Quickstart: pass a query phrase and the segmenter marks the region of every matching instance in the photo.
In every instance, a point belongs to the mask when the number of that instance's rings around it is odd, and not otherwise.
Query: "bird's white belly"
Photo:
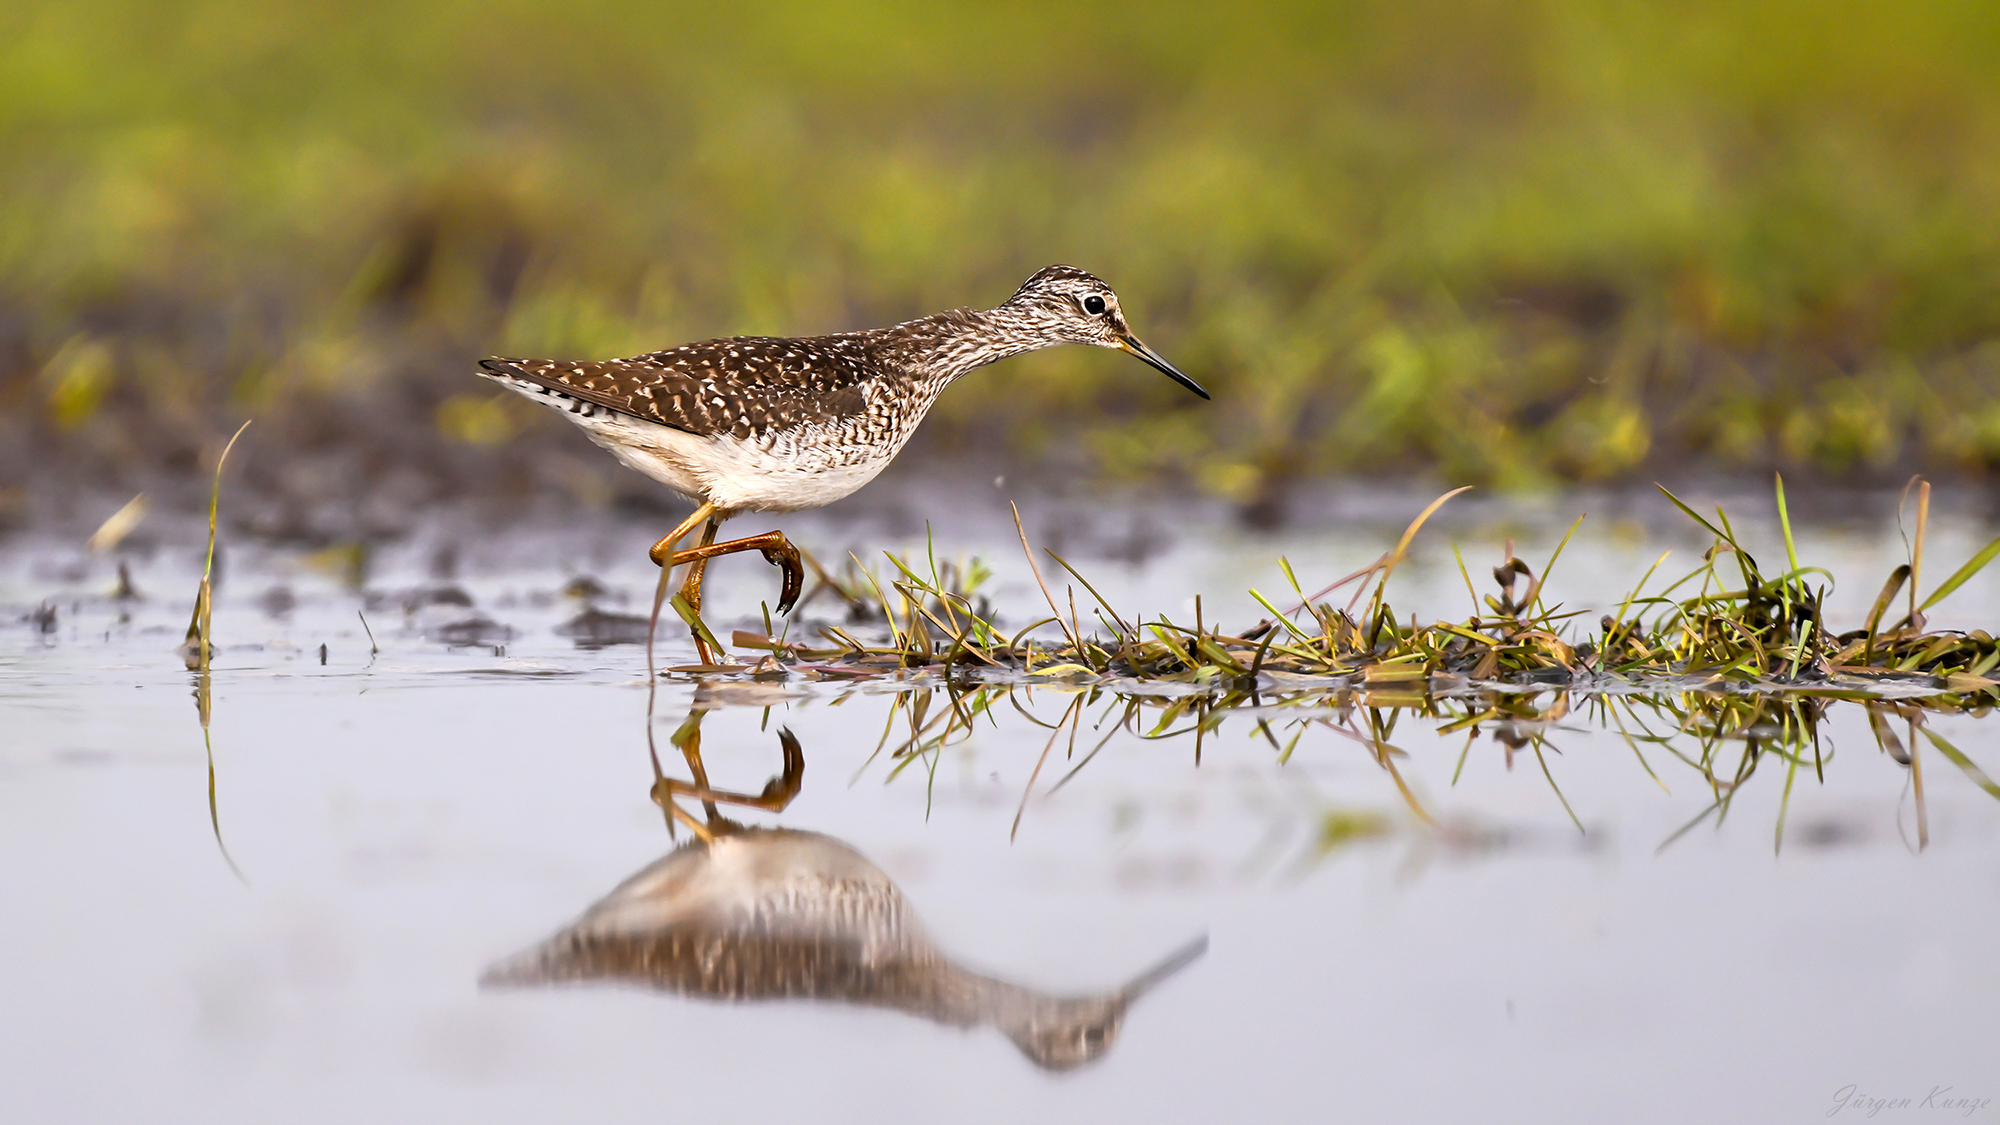
[[[692,500],[706,500],[727,511],[783,512],[818,507],[845,497],[878,475],[902,445],[846,464],[791,451],[783,441],[769,443],[756,437],[740,440],[726,435],[706,437],[609,411],[599,411],[593,416],[568,415],[598,443],[622,462]]]
[[[902,448],[909,430],[869,442],[856,442],[852,435],[796,431],[739,439],[728,435],[701,436],[596,406],[526,381],[489,376],[531,399],[557,409],[618,460],[692,500],[712,502],[725,511],[791,511],[821,506],[845,497],[878,475]]]

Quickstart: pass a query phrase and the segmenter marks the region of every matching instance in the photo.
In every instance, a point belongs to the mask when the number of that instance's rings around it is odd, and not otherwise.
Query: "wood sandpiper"
[[[802,591],[803,571],[798,553],[780,531],[716,543],[720,522],[743,511],[787,512],[825,505],[848,495],[876,476],[903,447],[941,391],[960,376],[996,360],[1055,345],[1082,344],[1121,349],[1149,363],[1204,399],[1208,393],[1131,333],[1113,290],[1095,276],[1074,267],[1053,264],[1030,277],[1011,298],[991,310],[952,310],[885,328],[803,338],[735,337],[693,343],[625,359],[585,362],[494,358],[481,361],[481,374],[563,413],[616,458],[698,504],[692,515],[652,546],[649,557],[663,567],[691,564],[680,593],[692,614],[699,614],[701,582],[708,558],[754,549],[785,572],[779,610],[787,613]],[[718,659],[697,629],[694,640],[703,663]],[[679,551],[681,539],[706,523],[699,546]]]

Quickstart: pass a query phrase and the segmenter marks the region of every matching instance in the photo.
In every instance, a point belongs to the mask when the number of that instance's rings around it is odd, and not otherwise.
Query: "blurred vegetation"
[[[1979,0],[1873,5],[1836,0],[1359,0],[1220,6],[1207,4],[639,3],[17,0],[0,11],[0,492],[49,473],[72,479],[179,472],[190,480],[245,414],[259,419],[245,458],[251,490],[312,503],[371,493],[408,508],[462,489],[568,492],[594,504],[648,489],[551,418],[472,379],[472,359],[489,354],[623,355],[713,334],[828,332],[998,299],[1048,261],[1083,264],[1119,287],[1139,333],[1217,393],[1202,405],[1128,360],[1079,348],[1043,353],[976,376],[945,396],[911,455],[975,449],[1114,480],[1173,476],[1271,515],[1302,476],[1431,468],[1456,484],[1635,479],[1698,459],[1726,469],[1793,467],[1867,477],[1912,469],[1985,471],[2000,446],[2000,6]]]

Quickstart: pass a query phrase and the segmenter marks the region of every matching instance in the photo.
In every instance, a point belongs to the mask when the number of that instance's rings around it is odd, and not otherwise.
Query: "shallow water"
[[[1237,711],[1201,736],[1149,741],[1117,726],[1123,702],[1053,685],[1013,692],[938,752],[898,757],[919,698],[935,719],[950,702],[935,682],[662,684],[650,724],[665,775],[691,776],[669,736],[700,711],[701,755],[714,788],[756,794],[785,769],[780,730],[795,736],[804,771],[782,813],[723,806],[724,817],[831,837],[881,874],[948,962],[1045,994],[1111,990],[1205,934],[1208,951],[1134,1000],[1100,1058],[1067,1072],[1040,1068],[994,1026],[954,1027],[908,1003],[726,1002],[604,982],[482,988],[482,973],[559,932],[625,880],[688,841],[654,803],[643,651],[632,644],[583,649],[555,631],[581,608],[560,589],[581,569],[611,588],[605,607],[635,612],[650,592],[629,528],[462,547],[453,578],[438,578],[436,543],[378,556],[363,591],[344,587],[326,561],[248,545],[231,553],[216,619],[211,771],[178,643],[195,574],[186,549],[132,560],[143,601],[108,601],[112,564],[45,541],[0,556],[0,709],[0,856],[7,1117],[18,1120],[650,1119],[685,1114],[817,1120],[1222,1119],[1769,1121],[1824,1119],[1845,1087],[1864,1097],[2000,1097],[1991,1027],[2000,984],[1989,940],[2000,922],[2000,805],[1936,753],[1921,750],[1928,845],[1919,851],[1910,770],[1878,750],[1858,704],[1832,704],[1822,735],[1824,776],[1796,769],[1779,841],[1786,764],[1767,756],[1718,817],[1681,832],[1716,801],[1691,736],[1636,750],[1582,703],[1547,730],[1544,754],[1399,710],[1389,763],[1365,740],[1367,708]],[[1079,537],[1075,558],[1115,603],[1170,611],[1198,589],[1210,616],[1253,615],[1244,587],[1278,590],[1277,553],[1331,577],[1369,561],[1400,529],[1386,522],[1277,540],[1179,535],[1140,564],[1112,561]],[[1661,551],[1695,540],[1633,520],[1580,533],[1551,582],[1569,599],[1609,608]],[[1881,527],[1808,532],[1800,552],[1860,577],[1835,593],[1833,613],[1857,616],[1902,548]],[[1463,615],[1466,594],[1449,551],[1433,543],[1391,587],[1404,612]],[[1563,529],[1516,518],[1451,530],[1476,569],[1513,527],[1538,570]],[[1000,605],[1040,595],[990,521],[938,544],[993,557]],[[773,576],[758,563],[718,568],[714,623],[752,617]],[[1988,720],[1947,714],[1929,726],[1998,775]],[[1949,603],[1970,625],[2000,617],[2000,585],[1983,575]],[[1941,520],[1932,551],[1955,564],[1984,538],[1978,525]],[[480,647],[436,640],[473,617],[492,621]],[[1075,705],[1082,730],[1052,730]],[[673,637],[661,663],[689,658]]]

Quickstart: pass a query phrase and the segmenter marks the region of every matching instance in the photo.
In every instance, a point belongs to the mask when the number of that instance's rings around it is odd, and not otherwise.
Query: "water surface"
[[[447,579],[432,547],[380,554],[360,589],[324,558],[248,545],[230,554],[216,620],[211,767],[178,644],[196,571],[178,547],[128,560],[143,601],[112,601],[113,563],[42,542],[6,554],[0,657],[0,821],[8,1116],[24,1120],[656,1119],[669,1113],[815,1120],[1016,1119],[1819,1120],[1842,1088],[1920,1099],[1934,1086],[2000,1096],[1990,1031],[2000,978],[1989,948],[2000,914],[2000,803],[1924,749],[1926,846],[1919,849],[1910,768],[1879,750],[1859,703],[1827,708],[1818,770],[1766,755],[1717,817],[1716,786],[1691,735],[1635,748],[1584,701],[1549,692],[1511,704],[1532,720],[1438,733],[1453,717],[1364,704],[1245,708],[1179,738],[1145,739],[1165,700],[1128,728],[1118,696],[1058,683],[1013,691],[943,746],[898,753],[952,702],[937,679],[662,685],[650,705],[638,646],[582,647],[556,630],[582,609],[562,588],[588,570],[610,612],[640,609],[648,575],[607,536],[465,547]],[[741,825],[813,835],[893,888],[915,929],[953,967],[1046,997],[1099,997],[1205,936],[1208,950],[1134,998],[1093,1062],[1053,1070],[1010,1041],[998,1019],[950,1020],[907,1004],[776,998],[738,1004],[632,980],[482,987],[482,975],[551,937],[691,838],[652,798],[658,777],[693,780],[673,735],[697,715],[710,787],[754,796],[788,773],[782,730],[797,743],[796,792],[780,812],[721,805]],[[1278,541],[1182,535],[1141,563],[1090,555],[1108,597],[1146,608],[1201,591],[1206,614],[1254,615],[1244,587],[1278,588],[1276,553],[1334,575],[1373,558],[1399,530],[1387,523]],[[1604,605],[1680,537],[1633,523],[1571,544],[1564,596]],[[1865,579],[1835,592],[1834,612],[1858,614],[1901,547],[1888,535],[1833,528],[1800,544]],[[1462,615],[1466,592],[1442,543],[1399,576],[1405,610]],[[715,617],[748,623],[773,574],[743,561],[718,572]],[[995,534],[941,543],[994,557],[1003,606],[1034,589]],[[1939,714],[1929,727],[1999,774],[1986,720]],[[1496,553],[1507,526],[1455,531],[1470,560]],[[1951,603],[1970,622],[2000,605],[1984,578]],[[1944,522],[1937,553],[1962,558],[1981,528]],[[1523,533],[1538,569],[1562,528]],[[1742,755],[1740,739],[1710,761],[1728,779]]]

